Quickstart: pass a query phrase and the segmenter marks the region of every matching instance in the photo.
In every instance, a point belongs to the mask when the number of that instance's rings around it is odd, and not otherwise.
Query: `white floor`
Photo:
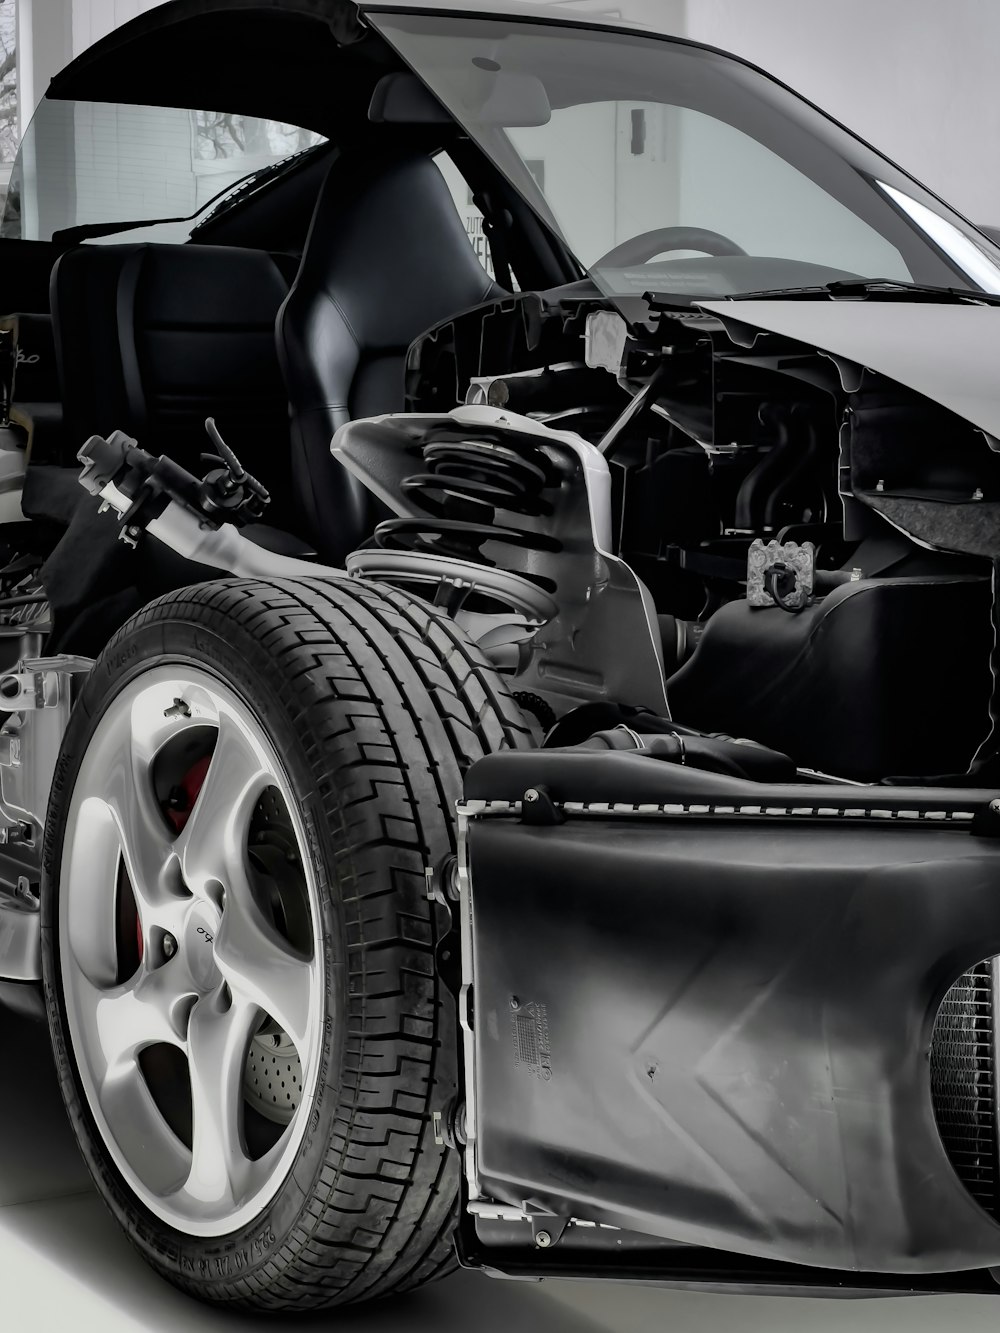
[[[341,1333],[508,1333],[599,1333],[813,1333],[951,1333],[994,1333],[1000,1325],[1000,1298],[938,1298],[872,1301],[820,1301],[672,1293],[650,1288],[574,1283],[500,1283],[463,1273],[407,1300],[316,1321],[247,1321],[225,1317],[180,1295],[143,1266],[94,1193],[65,1123],[43,1028],[0,1013],[5,1038],[0,1099],[0,1333],[176,1333],[237,1333],[242,1328],[283,1333],[293,1328],[330,1327]]]

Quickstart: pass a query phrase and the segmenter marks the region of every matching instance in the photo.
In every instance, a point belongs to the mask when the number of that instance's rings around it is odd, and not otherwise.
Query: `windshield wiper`
[[[240,179],[205,204],[196,216],[201,219],[192,231],[192,236],[213,220],[244,200],[246,196],[271,179],[297,167],[305,158],[328,146],[325,141],[298,151],[276,162],[265,166]],[[206,214],[205,209],[211,209]]]
[[[849,279],[836,281],[824,285],[782,289],[770,289],[753,292],[733,294],[717,298],[702,298],[738,301],[773,299],[791,300],[824,299],[881,299],[948,304],[1000,305],[1000,294],[965,288],[938,286],[888,279]]]
[[[278,161],[253,170],[226,186],[209,199],[192,215],[86,223],[55,231],[52,235],[53,244],[69,247],[88,239],[94,239],[127,231],[149,228],[154,226],[198,221],[198,226],[192,229],[192,234],[245,196],[247,191],[280,174],[323,145],[315,145]]]

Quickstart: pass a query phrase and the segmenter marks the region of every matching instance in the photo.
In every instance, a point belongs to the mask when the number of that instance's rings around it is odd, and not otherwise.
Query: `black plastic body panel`
[[[989,835],[988,793],[814,786],[771,789],[626,754],[543,753],[487,759],[470,774],[468,796],[509,802],[544,782],[556,801],[646,803],[646,814],[570,811],[566,822],[545,828],[497,811],[469,818],[467,846],[472,875],[477,1164],[483,1194],[500,1201],[603,1222],[688,1244],[827,1269],[919,1276],[1000,1264],[1000,1226],[970,1198],[945,1157],[931,1107],[928,1054],[936,1008],[953,981],[974,962],[1000,952],[1000,842]],[[676,803],[673,814],[653,812],[653,804]]]
[[[978,1269],[926,1274],[875,1274],[791,1264],[701,1247],[675,1246],[653,1240],[644,1250],[634,1236],[618,1245],[615,1237],[628,1234],[604,1230],[574,1234],[572,1228],[553,1248],[537,1249],[522,1225],[466,1218],[461,1219],[456,1239],[459,1260],[464,1267],[486,1271],[492,1276],[534,1280],[553,1278],[640,1283],[677,1289],[715,1292],[857,1298],[917,1294],[997,1294],[997,1270]]]

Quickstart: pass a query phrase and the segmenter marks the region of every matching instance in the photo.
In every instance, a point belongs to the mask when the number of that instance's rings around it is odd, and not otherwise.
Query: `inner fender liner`
[[[467,782],[466,835],[472,890],[475,1075],[474,1147],[481,1192],[497,1201],[605,1223],[686,1243],[820,1267],[916,1275],[1000,1264],[1000,1226],[967,1193],[947,1158],[934,1120],[928,1055],[938,1005],[956,979],[981,959],[1000,953],[1000,842],[990,836],[989,793],[815,786],[777,788],[686,770],[637,755],[551,752],[481,760]],[[543,783],[563,809],[563,823],[521,822],[518,795]]]

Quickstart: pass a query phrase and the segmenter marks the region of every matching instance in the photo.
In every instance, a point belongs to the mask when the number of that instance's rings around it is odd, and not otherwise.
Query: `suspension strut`
[[[537,526],[516,523],[517,518],[545,520],[554,513],[545,491],[560,484],[560,468],[536,439],[501,427],[461,425],[446,420],[428,429],[418,446],[424,468],[402,482],[401,490],[411,508],[420,511],[419,515],[381,522],[367,547],[349,558],[348,568],[384,579],[438,584],[434,599],[455,613],[473,592],[535,624],[545,623],[556,615],[555,581],[532,567],[532,556],[559,553],[563,543]],[[505,551],[521,551],[520,572],[510,568],[503,557]]]

